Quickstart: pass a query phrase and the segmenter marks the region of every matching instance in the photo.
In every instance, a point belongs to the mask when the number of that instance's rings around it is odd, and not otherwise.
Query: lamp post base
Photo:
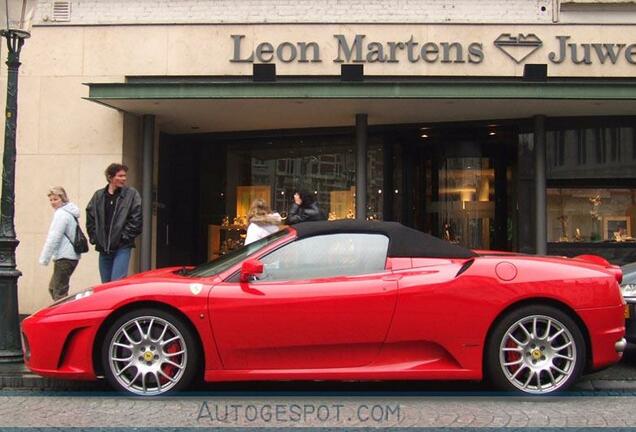
[[[9,237],[0,237],[0,363],[22,362],[22,353],[20,331],[20,324],[18,308],[17,281],[22,273],[16,269],[15,262],[15,250],[19,242],[17,239]]]

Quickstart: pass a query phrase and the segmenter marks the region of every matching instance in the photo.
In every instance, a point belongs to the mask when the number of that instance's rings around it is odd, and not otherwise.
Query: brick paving
[[[47,427],[56,428],[79,427],[278,427],[299,426],[344,427],[511,427],[594,427],[615,428],[636,425],[636,396],[618,396],[546,397],[536,398],[475,396],[461,397],[452,396],[418,397],[275,397],[221,397],[201,395],[147,399],[104,394],[41,395],[36,392],[0,392],[0,427]]]

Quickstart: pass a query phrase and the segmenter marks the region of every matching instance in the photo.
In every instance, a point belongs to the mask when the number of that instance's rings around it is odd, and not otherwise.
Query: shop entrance
[[[354,218],[355,212],[355,137],[350,130],[323,130],[247,135],[166,135],[161,137],[157,218],[157,266],[184,265],[207,261],[241,246],[247,224],[247,213],[252,199],[261,198],[284,217],[291,203],[294,191],[303,190],[312,192],[325,215],[332,219]],[[512,133],[504,128],[462,127],[421,129],[401,125],[370,130],[369,137],[366,219],[399,221],[420,230],[470,248],[513,250],[514,213],[508,199],[513,194],[512,177],[515,148]]]
[[[468,129],[455,128],[451,129],[421,129],[413,142],[409,143],[404,155],[406,183],[412,185],[413,208],[411,226],[466,247],[477,249],[513,250],[515,213],[509,199],[514,193],[513,175],[515,146],[513,142],[513,134],[503,127],[476,127]],[[412,215],[407,215],[405,221]]]

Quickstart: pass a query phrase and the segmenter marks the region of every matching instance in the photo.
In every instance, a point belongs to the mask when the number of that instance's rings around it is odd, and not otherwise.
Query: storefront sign
[[[333,34],[333,43],[329,43],[329,50],[322,48],[318,41],[285,41],[277,43],[266,41],[247,41],[247,36],[243,34],[231,34],[233,51],[229,62],[234,63],[320,63],[324,60],[336,63],[404,63],[480,64],[486,61],[485,42],[477,40],[467,41],[441,41],[419,40],[412,35],[406,40],[383,41],[374,40],[364,34],[347,35],[343,34]],[[518,65],[524,62],[580,65],[629,63],[636,66],[636,43],[598,42],[580,42],[568,35],[557,35],[549,41],[551,49],[540,56],[537,52],[545,45],[536,33],[502,33],[493,41],[487,43],[498,48],[498,52]]]

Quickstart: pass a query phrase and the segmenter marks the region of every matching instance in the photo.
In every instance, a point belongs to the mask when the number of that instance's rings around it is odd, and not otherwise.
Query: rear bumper
[[[622,305],[612,307],[578,310],[579,315],[583,320],[588,330],[591,347],[591,369],[600,369],[618,362],[621,358],[625,347],[625,329],[624,306]]]
[[[627,307],[629,312],[629,316],[625,320],[626,332],[625,337],[628,343],[636,343],[636,298],[631,297],[625,299],[627,303]]]
[[[66,379],[91,380],[96,378],[93,365],[93,347],[96,334],[99,327],[110,311],[93,311],[87,312],[40,316],[36,314],[25,319],[22,323],[22,334],[25,365],[34,373],[44,376]]]

